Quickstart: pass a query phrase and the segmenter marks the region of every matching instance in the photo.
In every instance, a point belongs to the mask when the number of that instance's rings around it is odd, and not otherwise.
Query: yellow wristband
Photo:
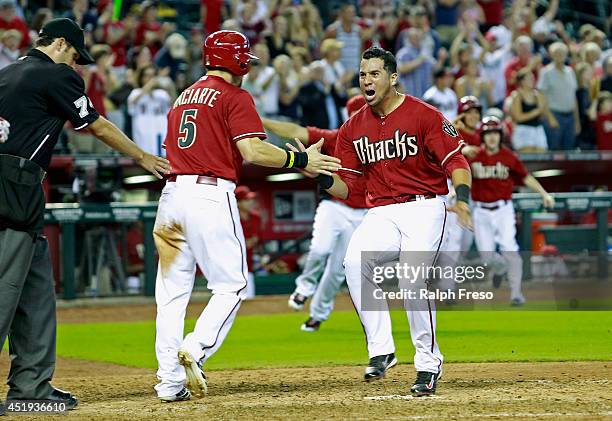
[[[287,166],[287,168],[292,168],[294,164],[295,158],[295,153],[293,151],[289,151],[290,157],[289,162]]]

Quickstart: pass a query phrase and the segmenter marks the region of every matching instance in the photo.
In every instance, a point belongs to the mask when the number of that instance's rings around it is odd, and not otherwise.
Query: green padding
[[[300,273],[289,273],[287,274],[278,274],[258,276],[255,277],[256,291],[256,295],[266,295],[289,294],[293,292],[295,288],[295,280]]]

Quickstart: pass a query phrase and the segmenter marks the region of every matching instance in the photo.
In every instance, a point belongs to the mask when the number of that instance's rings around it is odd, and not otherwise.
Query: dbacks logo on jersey
[[[402,162],[409,156],[415,156],[418,152],[418,145],[416,136],[406,133],[402,133],[397,128],[392,138],[371,142],[367,136],[363,136],[353,141],[354,148],[361,163],[365,165],[375,163],[384,160],[394,159],[399,158]]]
[[[459,134],[457,130],[454,126],[454,125],[449,122],[445,119],[443,122],[442,128],[445,133],[452,137],[459,137]]]
[[[504,165],[500,162],[497,162],[495,165],[489,166],[484,165],[480,162],[473,162],[471,166],[472,172],[472,177],[476,179],[508,179],[510,175],[510,168]]]

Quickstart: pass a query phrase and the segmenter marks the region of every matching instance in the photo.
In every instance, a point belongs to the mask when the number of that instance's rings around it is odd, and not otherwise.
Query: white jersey
[[[145,151],[154,155],[163,155],[163,150],[161,146],[166,136],[167,128],[167,116],[172,104],[171,96],[163,89],[155,89],[150,94],[146,94],[141,95],[143,89],[137,88],[132,91],[128,98],[128,111],[132,118],[132,136],[135,143]]]
[[[453,89],[447,88],[442,91],[435,86],[431,86],[423,95],[423,100],[434,106],[443,114],[446,119],[450,121],[454,120],[457,116],[458,99]]]

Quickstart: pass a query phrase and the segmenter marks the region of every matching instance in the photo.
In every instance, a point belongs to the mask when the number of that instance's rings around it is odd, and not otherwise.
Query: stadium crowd
[[[245,32],[259,60],[242,85],[252,94],[261,116],[281,118],[320,128],[338,128],[347,117],[344,104],[358,90],[358,72],[361,50],[375,44],[394,52],[398,60],[399,90],[421,98],[440,109],[450,121],[457,117],[458,98],[471,94],[480,100],[484,115],[496,115],[505,121],[510,146],[519,151],[612,149],[612,51],[610,47],[610,3],[594,0],[593,24],[559,18],[559,1],[447,0],[367,0],[345,1],[292,0],[201,0],[199,18],[188,27],[179,27],[166,11],[181,2],[165,3],[126,1],[119,14],[110,0],[56,0],[34,1],[0,0],[0,68],[7,66],[35,44],[40,27],[54,16],[70,17],[87,31],[87,41],[96,64],[78,68],[85,82],[87,93],[98,111],[132,135],[135,142],[151,153],[160,153],[166,129],[166,113],[179,92],[203,75],[201,46],[206,35],[222,28]],[[71,153],[106,153],[105,147],[90,135],[67,129]]]

